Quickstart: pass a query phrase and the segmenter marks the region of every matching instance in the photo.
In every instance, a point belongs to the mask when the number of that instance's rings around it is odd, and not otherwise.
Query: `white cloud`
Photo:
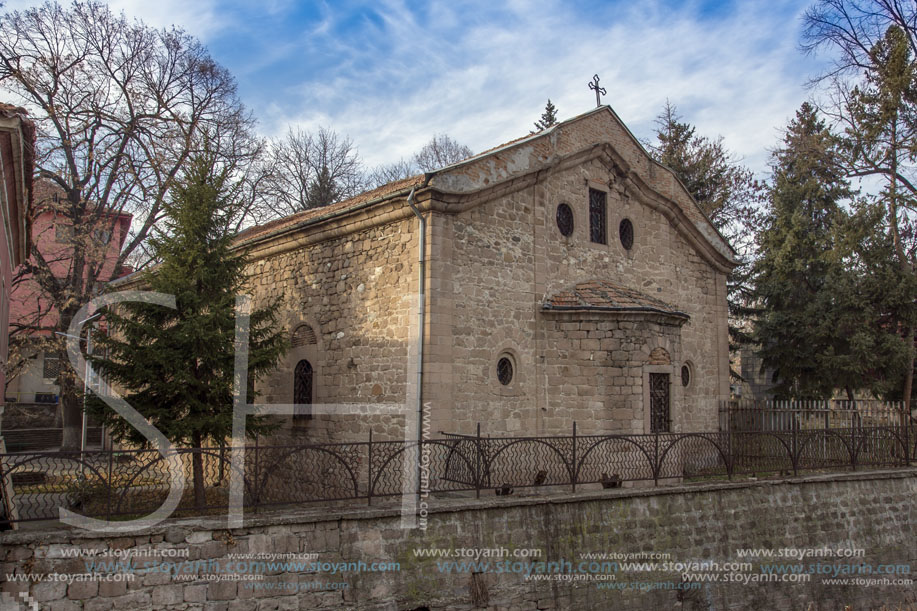
[[[313,46],[332,45],[337,65],[332,80],[296,82],[264,116],[266,132],[283,131],[288,121],[309,128],[326,123],[354,138],[368,164],[382,163],[409,155],[437,132],[445,132],[478,151],[527,133],[549,96],[566,119],[594,106],[594,96],[586,84],[597,71],[609,93],[603,102],[611,104],[638,136],[650,136],[654,119],[667,97],[703,135],[724,135],[727,145],[757,171],[766,170],[767,149],[774,146],[779,131],[808,93],[802,88],[812,64],[797,51],[798,8],[772,4],[746,3],[731,14],[699,18],[694,7],[674,9],[655,3],[635,3],[601,15],[576,14],[570,4],[520,1],[489,20],[468,16],[494,14],[483,4],[435,3],[426,16],[409,11],[399,2],[386,2],[378,10],[383,19],[374,39],[352,44],[338,32],[328,31],[326,40],[311,40]]]
[[[205,41],[217,32],[228,25],[228,18],[219,9],[217,0],[108,0],[109,6],[116,12],[124,12],[129,18],[138,18],[148,25],[157,28],[167,28],[174,25]]]

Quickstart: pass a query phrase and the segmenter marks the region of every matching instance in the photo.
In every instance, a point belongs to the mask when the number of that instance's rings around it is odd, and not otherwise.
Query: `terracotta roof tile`
[[[238,244],[303,223],[310,220],[357,207],[362,204],[414,187],[418,187],[423,184],[424,174],[411,177],[391,182],[371,190],[362,193],[352,198],[326,206],[307,210],[257,226],[249,228],[239,233],[236,238],[236,243]]]
[[[571,290],[562,291],[548,298],[543,306],[545,310],[560,310],[581,309],[615,311],[653,311],[686,318],[687,315],[663,301],[645,294],[639,291],[605,281],[591,281],[578,284]]]

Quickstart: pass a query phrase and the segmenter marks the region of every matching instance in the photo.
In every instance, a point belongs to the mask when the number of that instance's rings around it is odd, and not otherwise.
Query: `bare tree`
[[[368,186],[374,187],[398,180],[405,179],[423,172],[434,171],[463,160],[473,155],[472,150],[464,145],[460,144],[447,135],[443,134],[435,136],[415,154],[408,160],[403,159],[391,164],[378,166],[368,174],[367,179]]]
[[[413,160],[406,160],[402,158],[397,162],[391,164],[378,166],[371,171],[367,177],[368,186],[373,187],[380,186],[387,183],[405,179],[420,173],[420,169],[413,163]]]
[[[246,132],[253,122],[237,98],[235,81],[194,38],[178,29],[156,30],[112,13],[104,3],[91,0],[63,8],[54,2],[0,16],[0,84],[4,97],[28,108],[37,125],[36,162],[38,176],[53,183],[62,194],[56,205],[73,229],[67,261],[50,262],[34,247],[24,271],[31,275],[55,313],[30,330],[54,337],[53,332],[66,330],[80,307],[90,299],[97,286],[118,274],[125,262],[135,256],[162,213],[162,206],[177,175],[191,153],[200,149],[204,134],[216,134],[217,141],[229,144],[228,131]],[[73,372],[62,372],[60,379],[64,429],[63,448],[78,448],[81,412],[77,382]],[[105,235],[109,237],[122,212],[133,215],[132,231],[113,264],[106,258],[110,251]],[[58,353],[65,359],[62,342],[54,342]]]
[[[269,143],[264,139],[255,135],[253,131],[246,126],[238,125],[230,120],[217,125],[206,133],[208,149],[217,153],[213,158],[215,172],[227,174],[227,188],[238,208],[235,214],[226,216],[227,223],[224,229],[225,233],[234,235],[247,226],[267,221],[274,217],[269,198],[271,182],[274,176],[274,171],[269,152]]]
[[[273,140],[270,149],[270,161],[272,165],[272,178],[267,186],[271,200],[268,204],[276,215],[285,216],[300,211],[323,206],[354,196],[361,192],[365,185],[363,170],[356,147],[349,138],[340,136],[329,128],[322,127],[316,134],[291,129],[284,138]]]
[[[803,36],[801,46],[805,52],[811,53],[823,50],[834,53],[833,68],[818,77],[819,81],[870,70],[874,67],[872,53],[877,44],[884,38],[890,25],[897,25],[906,33],[912,54],[917,55],[917,40],[914,35],[917,22],[917,4],[897,0],[818,0],[805,12]]]
[[[472,150],[464,145],[460,144],[445,134],[435,135],[413,158],[414,163],[422,170],[426,172],[440,169],[463,160],[473,155]]]

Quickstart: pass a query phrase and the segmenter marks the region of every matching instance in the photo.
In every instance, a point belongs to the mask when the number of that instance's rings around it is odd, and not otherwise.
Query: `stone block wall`
[[[418,610],[649,609],[775,609],[906,608],[917,603],[917,591],[912,584],[891,583],[914,574],[866,574],[863,567],[894,566],[917,570],[917,469],[899,471],[822,475],[797,479],[603,491],[556,497],[490,497],[479,500],[437,500],[431,504],[426,530],[402,528],[398,508],[328,509],[254,518],[244,528],[227,530],[220,519],[178,520],[145,532],[108,536],[58,529],[36,532],[0,533],[0,575],[85,574],[92,557],[72,558],[73,552],[117,550],[126,565],[95,569],[98,574],[136,574],[132,581],[92,582],[7,579],[0,589],[8,597],[24,591],[48,611],[151,609],[219,611],[258,611],[284,609]],[[864,550],[861,557],[745,558],[736,551],[749,548],[811,550]],[[590,579],[525,579],[538,562],[572,563],[569,575],[594,576]],[[149,550],[159,550],[158,562],[199,562],[186,580],[168,571],[138,572],[150,558]],[[657,562],[656,566],[590,565],[596,554],[668,554],[634,562]],[[307,556],[321,565],[259,565],[251,563],[270,554]],[[418,554],[430,549],[449,551],[455,560],[472,549],[482,564],[461,568],[445,559]],[[811,579],[759,582],[777,566],[796,566]],[[709,563],[694,572],[721,575],[715,581],[684,576],[685,568],[674,563]],[[890,581],[870,584],[831,582],[837,575]],[[240,578],[219,581],[206,577],[213,572]],[[229,565],[243,556],[248,565]]]
[[[273,302],[280,302],[280,322],[290,335],[301,325],[308,325],[315,334],[316,343],[292,348],[276,371],[260,382],[261,401],[272,404],[293,404],[293,378],[297,362],[305,358],[313,367],[313,403],[375,403],[404,404],[409,381],[408,368],[411,329],[417,325],[410,314],[416,311],[417,271],[416,219],[405,218],[300,246],[294,244],[275,254],[253,259],[248,271],[256,307]],[[312,420],[298,421],[293,426],[291,417],[285,417],[285,436],[316,441],[365,440],[369,426],[380,439],[398,439],[402,437],[403,419],[385,416],[335,415],[316,415]]]

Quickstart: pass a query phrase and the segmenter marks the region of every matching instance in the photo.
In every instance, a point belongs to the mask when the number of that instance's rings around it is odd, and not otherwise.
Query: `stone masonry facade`
[[[569,434],[574,420],[583,432],[650,433],[650,378],[666,383],[670,431],[715,430],[717,401],[729,398],[726,277],[735,264],[734,254],[669,170],[653,162],[609,107],[603,107],[437,172],[394,183],[324,209],[302,213],[241,234],[238,243],[251,256],[250,287],[257,304],[281,301],[284,325],[293,337],[307,324],[310,342],[296,344],[276,373],[259,383],[264,402],[290,403],[303,393],[297,372],[307,370],[311,403],[402,404],[409,414],[417,400],[417,338],[422,335],[423,371],[421,393],[431,430],[471,434],[479,421],[486,434]],[[385,414],[369,417],[334,415],[290,419],[290,434],[321,440],[364,439],[370,427],[379,438],[401,438],[403,418]],[[622,287],[646,303],[664,303],[665,307],[616,306],[550,309],[552,297],[596,281]],[[410,203],[425,220],[424,329],[419,333],[420,223]],[[594,220],[589,200],[596,192],[605,200],[604,219]],[[561,203],[572,211],[572,229],[562,232],[557,220]],[[626,219],[634,237],[627,248],[618,231]],[[606,243],[594,241],[594,226],[601,221]],[[497,371],[508,362],[512,370],[508,383]]]
[[[296,365],[305,358],[313,367],[313,403],[384,403],[403,402],[406,395],[411,304],[409,297],[416,289],[417,277],[410,273],[417,258],[416,231],[408,218],[384,225],[369,227],[307,247],[256,260],[250,271],[250,285],[259,300],[281,302],[282,325],[292,334],[305,324],[313,331],[316,342],[293,346],[276,371],[260,389],[264,402],[288,404],[294,402],[293,379]],[[293,428],[297,435],[308,429],[312,441],[333,440],[364,435],[368,426],[383,438],[398,439],[402,423],[390,417],[343,415],[317,415],[311,420],[296,423]]]

